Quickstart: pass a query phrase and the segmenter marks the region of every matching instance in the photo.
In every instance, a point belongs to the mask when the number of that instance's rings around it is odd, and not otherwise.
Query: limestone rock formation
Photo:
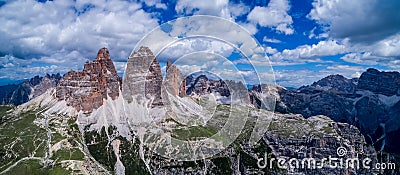
[[[161,69],[159,63],[149,48],[144,46],[141,46],[138,51],[136,51],[129,57],[125,74],[124,81],[122,89],[124,98],[130,103],[135,99],[139,104],[146,103],[149,99],[150,103],[146,105],[157,106],[162,105],[161,95],[162,77]]]
[[[187,90],[186,88],[187,95],[198,97],[205,96],[212,94],[214,95],[216,101],[222,104],[241,104],[245,105],[250,104],[250,99],[249,92],[245,85],[241,81],[225,80],[214,80],[210,79],[205,75],[200,75],[195,78],[191,75],[186,78],[187,86]]]
[[[186,82],[190,82],[189,83],[187,87],[187,94],[190,95],[204,95],[210,93],[216,92],[220,93],[221,96],[223,96],[227,97],[231,95],[229,88],[226,82],[222,80],[213,80],[209,79],[206,75],[200,75],[194,79],[192,75],[186,79]]]
[[[213,84],[215,83],[218,85],[214,86],[210,86],[213,87],[217,87],[215,88],[214,88],[216,93],[217,92],[223,96],[231,97],[231,101],[230,104],[243,105],[251,104],[250,103],[250,99],[249,95],[248,90],[242,82],[240,81],[227,80],[225,81],[220,80],[218,81],[214,81]]]
[[[262,139],[272,150],[273,155],[277,157],[295,157],[299,160],[311,157],[320,160],[327,156],[338,157],[337,149],[341,146],[345,148],[347,152],[342,158],[351,158],[356,157],[362,160],[368,158],[375,162],[377,161],[375,150],[369,145],[367,145],[365,139],[357,128],[351,125],[343,123],[337,123],[325,116],[320,115],[311,117],[304,119],[300,114],[275,114],[274,118],[269,126],[269,130],[265,133]],[[288,174],[357,174],[372,173],[372,170],[360,169],[333,169],[325,167],[323,168],[305,170],[288,168]]]
[[[87,62],[85,63],[83,71],[78,71],[72,70],[67,73],[60,82],[56,89],[56,97],[60,100],[66,100],[68,105],[72,106],[79,111],[90,112],[94,109],[99,108],[103,103],[103,99],[109,98],[114,99],[119,96],[120,83],[118,77],[116,70],[112,61],[110,57],[109,52],[107,48],[103,48],[98,51],[97,57],[96,57],[93,62]]]
[[[190,95],[204,95],[208,93],[209,93],[209,85],[210,83],[208,77],[205,75],[200,75],[192,82],[194,83],[189,84],[187,91],[187,94]]]
[[[33,87],[32,99],[33,98],[37,97],[44,93],[49,89],[55,87],[56,87],[59,82],[60,79],[62,78],[60,74],[58,73],[59,74],[54,74],[50,75],[48,74],[41,79],[40,83]]]
[[[166,90],[173,95],[182,97],[185,96],[186,96],[186,78],[184,77],[176,66],[172,64],[173,63],[169,61],[167,62],[165,82],[164,86],[168,89]]]

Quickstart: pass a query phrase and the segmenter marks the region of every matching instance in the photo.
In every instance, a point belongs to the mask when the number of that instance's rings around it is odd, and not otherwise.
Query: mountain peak
[[[72,70],[67,73],[60,81],[56,89],[56,97],[60,100],[66,100],[68,105],[72,106],[79,111],[90,112],[94,109],[100,107],[103,103],[103,99],[106,99],[110,97],[114,99],[119,96],[120,85],[117,73],[114,65],[110,57],[109,52],[107,48],[101,48],[98,52],[97,56],[93,62],[89,62],[85,63],[83,71],[78,71]]]
[[[310,85],[300,87],[299,90],[304,92],[309,91],[311,92],[316,90],[317,91],[323,91],[330,90],[347,93],[354,93],[354,92],[356,88],[357,80],[355,79],[348,79],[341,75],[338,74],[334,75],[330,75],[322,79],[317,81]]]
[[[162,104],[161,95],[162,77],[161,68],[158,61],[149,48],[142,45],[138,50],[133,53],[128,59],[128,60],[125,72],[124,82],[122,87],[125,99],[130,103],[134,100],[142,102],[149,100],[152,107],[153,106],[157,106]]]
[[[130,56],[133,57],[149,56],[153,56],[153,54],[151,50],[147,47],[145,46],[141,46],[138,50],[133,53],[134,54]]]
[[[373,73],[380,73],[380,71],[376,69],[372,68],[368,68],[366,72]]]
[[[165,85],[167,88],[168,92],[176,96],[186,96],[186,80],[184,76],[185,75],[182,75],[178,68],[170,61],[167,62],[166,71],[166,80],[167,80]]]
[[[110,59],[109,50],[107,48],[103,47],[104,48],[99,49],[97,56],[95,59],[97,60],[106,59]]]

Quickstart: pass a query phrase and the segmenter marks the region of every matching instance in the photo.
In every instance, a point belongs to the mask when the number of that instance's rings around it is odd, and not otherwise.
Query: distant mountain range
[[[357,126],[364,135],[368,143],[373,144],[376,149],[400,154],[400,95],[400,72],[381,72],[375,69],[370,68],[365,72],[363,72],[359,78],[348,79],[340,75],[331,75],[309,85],[301,87],[296,90],[288,90],[282,87],[278,87],[278,93],[276,111],[283,113],[292,113],[301,114],[306,117],[317,115],[325,115],[338,122],[348,123]]]
[[[19,84],[16,84],[0,86],[0,104],[2,105],[11,104],[16,106],[26,102],[44,93],[47,89],[51,88],[56,87],[60,79],[62,78],[60,74],[51,74],[53,75],[46,74],[44,77],[36,76]]]

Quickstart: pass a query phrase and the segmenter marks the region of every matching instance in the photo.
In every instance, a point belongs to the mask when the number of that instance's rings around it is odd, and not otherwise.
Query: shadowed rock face
[[[227,97],[231,95],[229,88],[226,81],[220,80],[213,80],[209,79],[206,75],[201,75],[195,78],[191,75],[186,78],[187,86],[187,87],[186,91],[187,95],[203,95],[211,93],[218,92],[221,96],[225,96]]]
[[[150,100],[151,106],[155,106],[162,105],[161,95],[162,77],[161,69],[159,63],[149,48],[142,46],[139,50],[135,52],[129,57],[125,74],[123,86],[123,93],[124,99],[131,103],[135,97],[138,103],[143,103]]]
[[[359,82],[357,88],[360,89],[372,91],[372,92],[382,94],[388,96],[396,95],[400,96],[400,73],[398,72],[381,72],[375,69],[370,68],[360,76]]]
[[[103,104],[103,99],[111,98],[114,99],[119,96],[119,91],[120,85],[117,73],[114,64],[110,58],[108,48],[103,48],[98,51],[97,56],[93,62],[89,62],[85,63],[83,71],[76,71],[72,70],[67,73],[60,82],[56,89],[56,97],[60,100],[66,100],[68,105],[70,105],[77,109],[78,111],[81,110],[85,112],[90,112],[94,109],[96,109]]]
[[[204,95],[210,93],[209,90],[210,82],[207,76],[203,75],[200,75],[195,79],[193,83],[190,84],[187,90],[187,94],[192,95],[196,94],[199,95]]]

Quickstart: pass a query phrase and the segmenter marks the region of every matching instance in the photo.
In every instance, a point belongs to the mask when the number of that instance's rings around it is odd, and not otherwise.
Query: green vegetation
[[[82,136],[79,130],[79,128],[77,124],[76,123],[76,119],[74,118],[70,118],[67,122],[69,127],[67,131],[68,135],[73,136],[69,138],[73,138],[77,140],[82,143],[83,142],[82,140]],[[70,143],[73,143],[73,141],[70,141]]]
[[[139,152],[139,143],[140,143],[138,139],[136,139],[134,144],[131,142],[122,137],[118,137],[118,138],[121,142],[120,148],[121,152],[120,151],[121,156],[121,160],[125,167],[125,174],[130,175],[136,175],[138,174],[143,175],[150,174],[146,168],[145,164],[140,157]]]
[[[8,111],[13,108],[10,106],[0,106],[0,115],[2,116],[8,113],[6,112]]]
[[[39,146],[36,151],[35,155],[33,156],[38,157],[45,157],[46,152],[48,149],[47,145],[47,141],[43,141]]]
[[[175,162],[175,164],[173,165],[167,165],[160,168],[169,170],[177,168],[177,169],[181,169],[187,174],[194,173],[190,171],[185,172],[185,170],[190,169],[204,169],[205,163],[204,165],[204,160],[199,160],[195,161],[183,161]]]
[[[6,112],[13,108],[6,106],[0,106],[0,115],[1,119],[0,128],[0,172],[14,164],[22,158],[33,157],[32,159],[23,160],[17,164],[5,174],[59,174],[70,174],[71,172],[62,167],[59,161],[66,160],[84,160],[84,154],[77,148],[63,149],[56,151],[50,159],[57,160],[57,161],[53,167],[44,167],[39,159],[43,159],[48,151],[47,138],[47,130],[41,127],[36,123],[34,123],[35,119],[40,118],[38,121],[42,121],[43,117],[40,113],[40,111],[30,111],[18,114],[18,115]],[[57,125],[51,125],[59,119],[53,119],[49,124],[52,133],[51,144],[54,144],[69,137],[63,136],[50,126],[61,127]],[[72,141],[70,142],[74,143],[76,142]],[[74,130],[69,132],[74,132]]]
[[[87,131],[85,134],[85,141],[87,144],[90,154],[99,162],[103,165],[110,171],[114,171],[114,167],[117,160],[113,149],[111,143],[108,142],[108,137],[104,126],[99,133],[96,131]],[[113,139],[119,139],[121,143],[120,146],[120,150],[121,160],[125,167],[125,173],[134,175],[139,174],[144,174],[142,175],[149,174],[146,168],[145,164],[140,157],[139,152],[139,142],[137,138],[134,143],[133,143],[125,138],[119,136]],[[108,129],[108,135],[114,135],[114,132],[116,132],[116,127],[110,126]]]
[[[54,144],[61,141],[62,140],[66,138],[66,137],[63,136],[57,132],[52,132],[51,137],[51,144]]]
[[[57,164],[53,167],[51,167],[43,168],[43,165],[41,165],[39,160],[25,160],[21,162],[16,166],[12,168],[4,174],[7,175],[66,175],[71,174],[71,171],[69,171],[61,167],[61,165]]]
[[[319,137],[325,136],[328,135],[335,135],[337,134],[333,128],[329,126],[329,122],[314,121],[310,120],[303,119],[295,120],[283,118],[279,119],[281,120],[271,122],[269,126],[269,130],[274,133],[280,135],[284,137],[291,137],[299,139],[303,137],[304,136],[309,136],[313,135]]]
[[[85,134],[85,143],[86,143],[90,153],[97,161],[103,165],[110,171],[114,171],[114,168],[116,160],[117,160],[111,145],[110,145],[108,141],[108,137],[104,127],[103,126],[99,134],[98,131],[87,131]],[[112,130],[112,126],[108,128]],[[87,128],[89,127],[88,125]]]
[[[228,157],[217,157],[210,160],[215,164],[213,165],[217,166],[211,170],[214,174],[233,174],[230,161]]]
[[[52,159],[56,159],[60,161],[65,160],[83,160],[84,158],[84,154],[77,148],[72,148],[70,149],[61,149],[57,151],[57,152],[53,154]]]
[[[182,128],[174,129],[173,132],[173,137],[182,140],[194,140],[197,138],[207,137],[207,138],[212,136],[218,132],[209,127],[195,126],[191,126],[186,128]]]
[[[21,114],[17,116],[10,114],[3,113],[11,108],[10,107],[4,106],[0,106],[1,115],[0,140],[0,172],[17,161],[22,158],[35,155],[40,156],[44,155],[44,151],[45,145],[47,141],[47,132],[45,129],[41,128],[33,123],[36,117],[36,113],[34,111]],[[32,153],[36,152],[36,154]]]

